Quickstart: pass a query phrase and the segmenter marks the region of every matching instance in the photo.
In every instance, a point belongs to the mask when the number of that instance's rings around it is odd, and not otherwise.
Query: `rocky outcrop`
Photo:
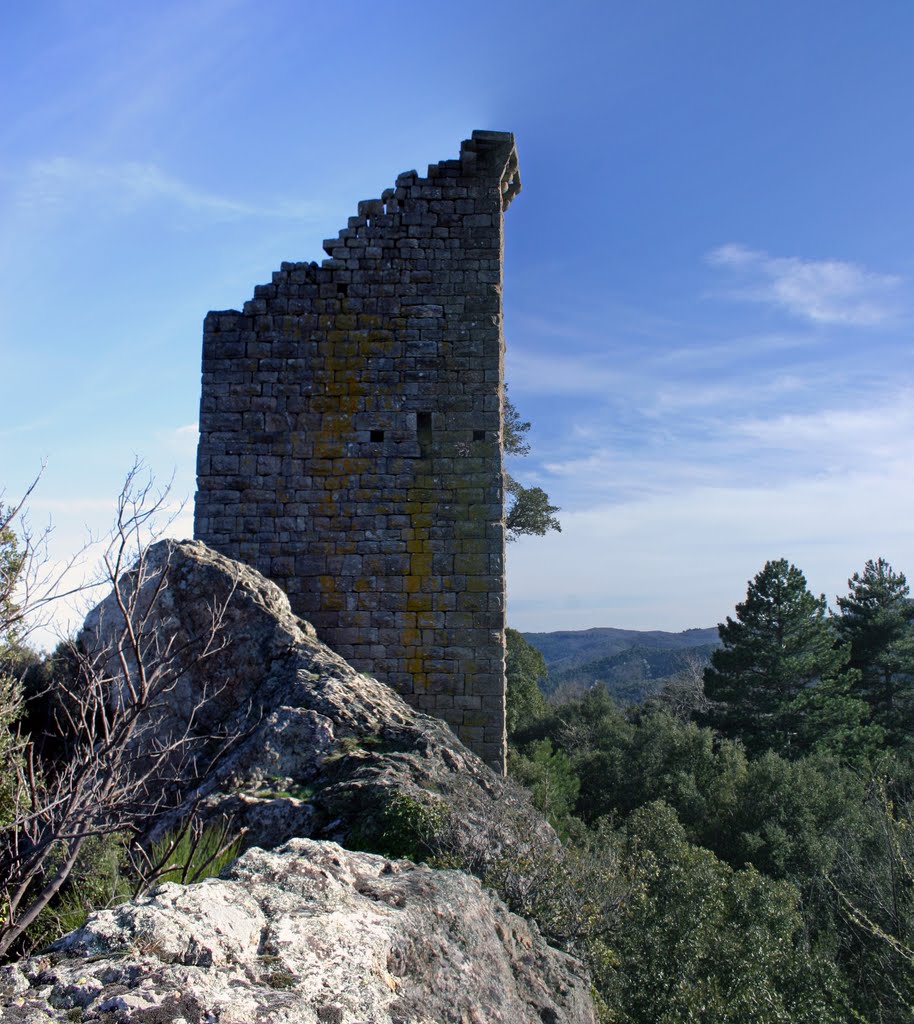
[[[4,1022],[93,1021],[192,1024],[440,1024],[558,1024],[594,1021],[588,990],[576,962],[546,945],[535,926],[508,912],[499,900],[468,875],[347,851],[334,843],[295,839],[274,851],[248,850],[223,877],[188,886],[165,884],[148,897],[92,916],[87,926],[61,940],[51,952],[5,969],[0,977]]]
[[[284,593],[258,573],[195,542],[164,541],[149,549],[141,570],[123,581],[122,596],[133,592],[146,639],[147,670],[167,668],[168,682],[153,725],[157,741],[188,734],[193,741],[159,830],[189,815],[229,817],[249,848],[222,877],[183,887],[167,883],[143,898],[97,914],[49,952],[4,969],[0,981],[0,1020],[12,1022],[91,1020],[180,1023],[463,1024],[593,1024],[594,1014],[581,964],[547,945],[534,925],[515,915],[471,875],[345,849],[339,844],[379,850],[416,841],[413,825],[424,816],[436,823],[439,859],[485,871],[495,862],[535,863],[558,844],[555,835],[519,792],[463,746],[443,722],[412,710],[394,691],[359,673],[320,642],[309,624],[293,615]],[[80,640],[86,650],[110,653],[123,621],[114,594],[90,614]],[[203,657],[214,618],[218,622],[217,641]]]
[[[229,814],[238,827],[248,828],[248,843],[271,847],[295,835],[328,838],[352,845],[372,836],[392,798],[399,797],[458,814],[463,843],[494,847],[517,840],[543,848],[555,843],[555,836],[516,789],[465,748],[442,720],[417,712],[390,688],[355,670],[318,640],[311,625],[293,614],[285,594],[257,571],[217,553],[200,543],[166,540],[148,549],[141,575],[124,583],[140,587],[137,614],[156,646],[151,663],[167,648],[174,680],[155,728],[157,740],[190,731],[199,741],[191,748],[202,783],[184,788],[180,809],[162,822],[169,825],[193,806],[206,816]],[[85,647],[105,650],[114,647],[122,619],[113,593],[88,616],[81,641]],[[214,651],[200,657],[215,616],[220,621]],[[195,773],[185,765],[184,778],[191,779]]]

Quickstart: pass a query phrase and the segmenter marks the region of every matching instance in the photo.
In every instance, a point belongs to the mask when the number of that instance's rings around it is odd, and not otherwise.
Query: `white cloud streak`
[[[753,442],[779,445],[785,448],[852,451],[862,452],[867,458],[880,456],[888,452],[911,455],[914,430],[914,392],[903,391],[895,396],[883,396],[884,404],[856,409],[827,409],[805,415],[791,414],[771,419],[750,419],[736,425],[737,429]]]
[[[696,488],[774,487],[805,480],[843,479],[850,474],[878,473],[913,477],[914,388],[876,389],[847,406],[832,405],[808,412],[783,412],[772,406],[770,415],[746,412],[733,406],[715,411],[713,407],[695,416],[675,415],[655,420],[647,417],[622,433],[594,418],[572,427],[565,439],[554,444],[536,460],[537,480],[563,508],[580,509],[608,503],[621,503],[649,498],[679,502],[679,493]]]
[[[677,492],[674,502],[667,496],[652,495],[562,515],[563,533],[519,542],[508,551],[509,623],[520,630],[549,630],[609,625],[636,628],[655,628],[676,630],[719,623],[745,595],[745,583],[770,558],[786,557],[803,569],[814,592],[824,592],[829,600],[846,591],[846,578],[869,558],[885,556],[901,571],[914,565],[914,531],[901,511],[914,503],[914,476],[895,463],[823,478],[768,480],[762,485],[697,486]]]
[[[530,394],[578,396],[606,395],[618,390],[625,383],[626,375],[608,366],[605,361],[596,357],[584,358],[575,358],[567,354],[556,356],[544,355],[531,352],[524,352],[511,355],[507,376],[511,387]]]
[[[797,257],[779,257],[735,243],[729,243],[712,250],[706,258],[709,265],[726,270],[744,283],[726,293],[729,297],[769,304],[812,323],[864,327],[876,326],[893,320],[899,313],[896,292],[902,280],[897,276],[875,273],[850,262],[832,259],[810,260]]]
[[[253,204],[198,189],[164,171],[152,163],[130,161],[108,164],[58,156],[53,158],[34,162],[29,167],[19,192],[17,205],[25,211],[60,210],[72,204],[90,199],[128,211],[155,203],[163,202],[184,210],[220,219],[233,219],[250,216],[315,219],[323,212],[320,203],[280,200],[272,204]]]

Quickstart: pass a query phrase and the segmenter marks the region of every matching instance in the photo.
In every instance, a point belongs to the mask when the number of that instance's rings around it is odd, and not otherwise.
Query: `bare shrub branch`
[[[169,488],[156,492],[151,477],[143,480],[138,463],[130,471],[117,502],[117,518],[102,559],[102,581],[111,588],[111,598],[100,605],[69,652],[78,670],[71,679],[61,678],[52,684],[56,724],[67,751],[58,761],[41,760],[30,740],[17,735],[16,756],[6,759],[15,776],[12,821],[0,828],[0,956],[6,954],[64,886],[85,844],[92,837],[122,833],[137,836],[159,812],[179,802],[182,789],[196,782],[195,751],[213,737],[201,736],[196,728],[198,713],[217,691],[212,689],[193,695],[189,713],[180,719],[168,714],[170,696],[193,668],[226,646],[223,617],[229,600],[209,608],[195,636],[166,633],[156,626],[169,586],[169,565],[150,565],[148,542],[157,536]]]
[[[52,532],[50,523],[41,529],[33,528],[28,511],[28,504],[43,475],[46,466],[43,462],[39,471],[21,496],[11,504],[4,504],[5,492],[0,490],[0,640],[22,642],[33,632],[48,625],[51,608],[55,602],[82,592],[90,587],[84,582],[65,587],[65,580],[86,554],[88,544],[62,563],[55,563],[50,556],[49,543]]]
[[[169,831],[157,842],[149,846],[135,845],[128,850],[133,875],[135,879],[134,896],[141,895],[163,880],[177,881],[181,884],[189,884],[217,872],[228,861],[236,856],[247,829],[236,829],[226,816],[216,822],[206,821],[194,815],[181,826]]]
[[[659,695],[660,702],[680,721],[688,722],[697,714],[703,714],[709,710],[710,703],[704,692],[704,672],[708,664],[708,658],[694,652],[686,652],[683,657],[683,667],[669,681]]]

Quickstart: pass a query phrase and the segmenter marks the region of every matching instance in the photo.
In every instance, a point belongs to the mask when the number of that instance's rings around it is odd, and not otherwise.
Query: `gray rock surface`
[[[188,1024],[452,1024],[592,1024],[594,1017],[587,984],[576,961],[548,947],[534,926],[507,911],[501,901],[468,875],[348,851],[333,843],[295,838],[273,852],[250,848],[222,877],[183,887],[167,882],[147,897],[92,915],[85,927],[61,940],[50,952],[4,969],[0,977],[0,1002],[4,1024],[45,1021],[184,1022]]]
[[[342,841],[371,834],[379,816],[395,795],[433,806],[446,806],[459,815],[462,843],[492,848],[516,841],[548,847],[557,840],[548,825],[531,810],[523,795],[466,748],[443,721],[414,710],[390,688],[354,669],[318,640],[311,625],[293,614],[285,593],[255,570],[219,554],[197,541],[165,541],[150,547],[141,586],[140,607],[153,602],[144,627],[159,647],[180,652],[171,668],[179,675],[155,730],[158,739],[190,730],[201,740],[194,750],[202,784],[184,786],[182,807],[162,824],[169,824],[195,805],[206,815],[227,814],[249,830],[248,844],[272,847],[293,836],[317,836]],[[118,632],[119,614],[112,594],[89,615],[81,637],[85,647],[104,646]],[[214,608],[221,610],[220,650],[200,660],[201,638],[209,634]],[[159,587],[163,572],[168,585]]]
[[[317,640],[311,625],[293,616],[284,593],[259,574],[195,542],[162,541],[150,549],[139,587],[149,638],[179,655],[171,667],[176,674],[155,729],[159,738],[191,730],[196,768],[186,772],[164,823],[179,821],[192,809],[205,817],[229,815],[250,848],[221,877],[185,887],[165,883],[148,896],[93,915],[86,926],[46,953],[0,970],[0,1021],[11,1024],[72,1020],[240,1024],[446,1024],[594,1024],[588,981],[579,962],[547,945],[534,925],[517,916],[471,875],[347,850],[335,842],[371,844],[383,830],[386,810],[399,798],[429,808],[449,823],[447,851],[479,871],[504,854],[530,859],[557,843],[554,834],[518,791],[463,746],[443,722],[412,710],[395,692],[355,670]],[[103,649],[119,629],[117,605],[110,596],[88,617],[81,641],[87,649]],[[197,656],[215,609],[221,609],[223,648],[201,660]]]

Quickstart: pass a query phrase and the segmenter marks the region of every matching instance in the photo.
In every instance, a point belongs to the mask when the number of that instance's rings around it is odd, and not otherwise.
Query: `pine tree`
[[[838,676],[847,662],[847,649],[836,646],[836,636],[826,615],[825,595],[817,597],[808,590],[804,574],[785,559],[769,561],[748,585],[746,600],[736,605],[736,619],[729,618],[718,627],[721,647],[714,651],[705,674],[705,692],[712,705],[707,720],[726,736],[742,739],[750,753],[772,748],[786,754],[799,754],[802,705],[796,702],[803,692],[820,681]]]
[[[555,514],[560,511],[559,507],[551,504],[547,493],[540,487],[524,487],[511,474],[505,472],[506,509],[505,524],[507,541],[513,541],[524,534],[542,536],[552,529],[561,533],[561,525]],[[522,421],[516,409],[505,392],[504,402],[503,449],[506,456],[526,456],[530,451],[530,444],[525,438],[531,427],[530,421]]]
[[[872,708],[874,720],[885,728],[890,742],[897,745],[910,733],[914,709],[914,608],[909,596],[909,589],[904,574],[895,572],[887,561],[881,558],[867,561],[862,574],[856,573],[848,580],[849,595],[836,598],[840,613],[834,617],[834,624],[841,639],[850,646],[850,665],[860,673],[856,691]]]

